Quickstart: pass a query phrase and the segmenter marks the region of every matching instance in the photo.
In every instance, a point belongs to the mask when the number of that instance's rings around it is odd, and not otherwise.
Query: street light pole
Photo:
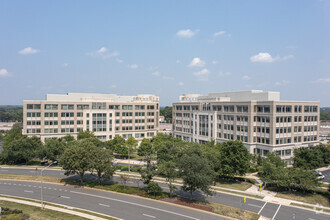
[[[57,161],[52,162],[49,166],[48,164],[48,166],[41,170],[41,208],[43,209],[44,208],[43,197],[43,178],[42,174],[44,170],[51,166],[53,164],[57,164]]]

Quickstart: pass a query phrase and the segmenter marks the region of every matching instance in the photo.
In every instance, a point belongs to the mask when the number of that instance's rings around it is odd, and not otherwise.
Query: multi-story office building
[[[295,101],[280,101],[280,92],[265,92],[258,90],[251,91],[246,91],[215,93],[210,93],[206,96],[194,94],[180,96],[180,101],[173,104],[173,136],[181,138],[186,141],[203,143],[207,141],[214,140],[217,142],[222,142],[230,140],[242,140],[247,148],[250,152],[264,156],[269,152],[275,152],[284,160],[289,164],[293,155],[293,150],[297,148],[312,146],[318,144],[319,136],[319,102]]]
[[[103,141],[110,140],[119,135],[126,139],[132,136],[139,140],[146,138],[152,138],[157,132],[159,120],[159,98],[154,95],[120,96],[112,94],[96,94],[74,93],[69,93],[64,95],[50,94],[46,94],[46,100],[36,101],[24,101],[23,108],[23,134],[30,136],[38,136],[43,141],[48,138],[58,138],[69,134],[77,137],[77,133],[82,130],[86,130],[93,131],[98,138]]]

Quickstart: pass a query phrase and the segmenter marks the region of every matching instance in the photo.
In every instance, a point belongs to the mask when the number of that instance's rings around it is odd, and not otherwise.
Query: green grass
[[[104,216],[104,215],[92,212],[86,210],[76,209],[76,208],[72,210],[75,211],[87,214],[98,217],[105,218],[103,219],[115,220],[115,218],[112,218],[108,216]],[[37,203],[42,203],[38,200],[29,199],[25,198],[17,197],[13,196],[3,195],[0,194],[0,198],[1,197],[16,199],[26,201]],[[52,203],[44,202],[45,205],[52,206],[60,208],[67,209],[67,207],[62,205]],[[0,201],[2,201],[1,198],[0,199]],[[83,219],[85,219],[84,217]]]
[[[330,199],[328,198],[324,195],[308,193],[294,192],[291,193],[287,192],[280,192],[276,194],[276,197],[284,198],[287,199],[294,200],[306,203],[315,204],[319,204],[326,207],[330,207]]]
[[[314,207],[306,205],[295,203],[290,203],[290,205],[294,205],[295,206],[307,208],[315,210],[320,211],[321,211],[325,212],[330,213],[330,210],[326,209],[324,209],[318,208],[314,209]]]
[[[224,205],[216,203],[209,203],[210,206],[213,207],[213,212],[217,213],[218,214],[234,218],[238,219],[247,220],[258,220],[260,216],[257,214],[252,212],[237,208]]]
[[[81,217],[69,214],[51,210],[47,209],[43,209],[43,210],[39,207],[31,206],[23,204],[12,202],[0,200],[0,206],[2,207],[6,207],[11,209],[15,209],[22,210],[24,214],[29,216],[28,220],[29,219],[34,220],[50,220],[55,219],[60,220],[64,220],[68,219],[73,220],[85,220],[86,218]],[[20,219],[20,216],[14,215],[13,216],[9,215],[7,216],[1,216],[2,218],[0,219]]]
[[[221,179],[216,182],[216,186],[221,187],[232,189],[244,191],[251,187],[253,185],[252,183],[237,181],[227,180]]]

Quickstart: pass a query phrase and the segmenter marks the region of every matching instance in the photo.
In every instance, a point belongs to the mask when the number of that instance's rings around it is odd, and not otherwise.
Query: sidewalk
[[[49,205],[45,205],[44,207],[45,209],[49,209],[55,211],[62,212],[78,216],[89,219],[96,220],[107,220],[104,218],[98,217],[94,215],[90,215],[85,213],[71,210],[68,210],[73,207],[67,207],[68,209],[62,208],[54,206]],[[29,201],[17,199],[9,198],[0,196],[0,200],[8,201],[10,202],[14,202],[18,203],[32,206],[41,207],[41,205],[42,204]],[[111,216],[108,216],[117,219],[119,219]],[[91,212],[93,211],[83,210],[86,211]],[[95,213],[98,214],[100,213]]]

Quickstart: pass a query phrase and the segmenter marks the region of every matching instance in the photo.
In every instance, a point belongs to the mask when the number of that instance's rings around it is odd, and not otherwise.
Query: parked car
[[[323,180],[325,177],[320,171],[314,170],[316,171],[312,171],[317,174],[318,178],[319,179]]]

